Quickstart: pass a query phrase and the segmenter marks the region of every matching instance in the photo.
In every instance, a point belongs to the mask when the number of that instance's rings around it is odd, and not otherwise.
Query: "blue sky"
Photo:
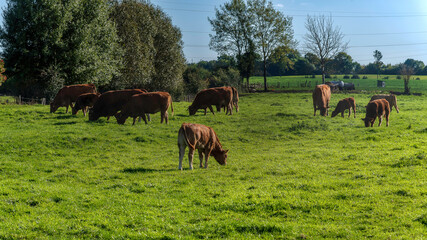
[[[303,35],[307,32],[304,25],[307,14],[314,15],[331,15],[335,26],[339,26],[345,35],[345,39],[350,43],[347,53],[351,55],[355,61],[364,64],[374,61],[373,50],[380,50],[383,55],[383,62],[394,64],[403,62],[408,58],[420,59],[427,65],[427,0],[272,0],[276,9],[282,11],[285,15],[293,17],[293,27],[296,39],[299,43],[297,47],[303,53]],[[180,28],[183,34],[184,52],[188,62],[196,62],[200,60],[216,60],[217,54],[209,49],[209,33],[213,33],[207,17],[214,17],[215,8],[231,0],[149,0],[154,4],[161,7],[171,18],[174,25]],[[6,6],[6,0],[0,0],[1,10]]]

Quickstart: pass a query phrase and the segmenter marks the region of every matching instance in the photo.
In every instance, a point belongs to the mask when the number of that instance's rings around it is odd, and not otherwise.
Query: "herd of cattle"
[[[168,110],[170,106],[172,115],[174,113],[171,95],[166,92],[148,92],[143,89],[136,89],[114,90],[99,94],[94,84],[77,84],[61,88],[50,105],[50,112],[54,113],[59,107],[66,107],[66,113],[71,106],[73,115],[77,114],[81,109],[85,117],[88,110],[89,120],[94,122],[101,117],[107,117],[107,121],[113,115],[116,119],[118,124],[124,124],[127,118],[132,117],[134,125],[137,117],[142,118],[146,124],[150,119],[150,114],[161,113],[161,123],[168,122]],[[200,167],[203,167],[203,154],[205,159],[205,169],[208,165],[208,159],[211,154],[221,166],[226,164],[228,150],[224,150],[214,130],[210,127],[201,124],[183,123],[178,133],[179,167],[182,171],[182,162],[186,147],[190,148],[188,156],[190,169],[193,169],[193,157],[195,149],[199,151]],[[193,115],[201,108],[206,116],[207,108],[214,114],[212,106],[216,106],[218,112],[222,107],[227,114],[232,114],[233,106],[238,113],[239,94],[235,87],[219,87],[202,90],[198,93],[192,103],[188,108],[189,114]],[[393,105],[399,113],[395,95],[386,95],[380,94],[372,97],[366,108],[366,115],[363,119],[366,127],[372,126],[378,116],[380,126],[384,115],[389,126],[389,114]],[[320,115],[328,116],[329,103],[331,94],[331,87],[326,84],[316,85],[313,94],[314,117],[316,114],[316,110],[320,110]],[[339,101],[335,109],[332,113],[332,118],[339,113],[344,117],[344,113],[348,108],[350,117],[352,109],[356,118],[356,104],[353,96]]]
[[[391,106],[394,106],[397,112],[399,113],[396,96],[392,94],[379,94],[372,96],[366,108],[366,117],[361,119],[365,122],[365,127],[372,127],[377,117],[379,121],[379,126],[381,126],[382,120],[384,116],[386,119],[386,126],[390,125],[389,124],[389,117],[391,110]],[[323,116],[328,116],[329,103],[331,94],[331,89],[329,85],[325,84],[321,84],[316,86],[312,96],[313,97],[314,117],[316,114],[316,110],[320,110],[320,114]],[[343,118],[346,108],[349,112],[348,118],[351,114],[351,109],[353,109],[354,117],[356,117],[356,105],[354,97],[351,97],[340,100],[337,105],[331,116],[333,117],[340,113]]]

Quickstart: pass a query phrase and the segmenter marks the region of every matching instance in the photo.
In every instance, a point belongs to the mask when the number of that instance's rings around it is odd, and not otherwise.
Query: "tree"
[[[248,72],[244,69],[252,64],[249,62],[245,62],[253,59],[250,57],[243,57],[244,54],[252,54],[251,49],[252,29],[251,24],[252,20],[252,16],[249,12],[244,0],[230,0],[232,1],[221,5],[219,9],[215,8],[215,18],[213,19],[208,18],[215,35],[209,35],[211,39],[209,44],[210,48],[222,55],[228,55],[235,56],[238,62],[239,70],[242,80],[244,76],[248,78]]]
[[[263,62],[264,91],[267,91],[267,61],[275,49],[280,46],[286,47],[291,45],[293,42],[292,17],[285,17],[282,12],[275,10],[271,1],[267,2],[266,0],[250,0],[248,3],[250,13],[254,16],[253,27],[253,31],[254,41]]]
[[[424,63],[422,61],[411,59],[407,59],[404,63],[405,65],[410,67],[413,68],[414,72],[414,74],[418,74],[422,73],[422,72],[425,67]]]
[[[332,62],[334,68],[337,73],[348,74],[352,73],[354,66],[353,62],[352,57],[344,52],[339,52],[334,58]]]
[[[306,21],[305,26],[308,32],[304,37],[305,41],[305,47],[307,51],[312,53],[318,57],[322,73],[322,83],[325,83],[326,64],[332,59],[340,52],[344,52],[347,47],[348,43],[343,41],[344,37],[339,27],[334,28],[333,25],[332,17],[325,17],[324,15],[318,16],[312,16],[308,15]]]
[[[374,53],[375,62],[374,63],[376,67],[377,71],[377,79],[378,81],[379,77],[381,66],[384,64],[381,61],[381,60],[383,56],[381,52],[377,50],[375,50]]]
[[[404,82],[404,93],[408,95],[410,94],[409,82],[411,77],[414,73],[414,69],[412,67],[405,64],[403,64],[401,65],[400,74],[402,75]]]
[[[162,11],[158,8],[148,3],[143,3],[136,0],[126,0],[113,2],[113,10],[110,16],[116,24],[117,30],[120,40],[120,44],[124,50],[123,61],[123,68],[120,69],[121,75],[112,84],[112,88],[145,88],[151,91],[160,90],[174,92],[182,82],[182,77],[185,67],[185,61],[182,49],[183,48],[182,37],[180,30],[172,25],[171,19]]]
[[[67,1],[57,0],[9,0],[6,8],[3,13],[3,24],[0,30],[0,42],[3,49],[2,55],[6,65],[8,79],[7,84],[14,93],[26,96],[47,97],[52,97],[62,85],[81,83],[94,83],[98,85],[108,84],[119,69],[121,53],[114,25],[109,19],[109,6],[106,0]]]

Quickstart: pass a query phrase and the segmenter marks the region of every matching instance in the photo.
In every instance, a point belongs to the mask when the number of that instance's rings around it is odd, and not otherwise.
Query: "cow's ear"
[[[230,151],[228,150],[223,151],[226,153],[227,153]]]

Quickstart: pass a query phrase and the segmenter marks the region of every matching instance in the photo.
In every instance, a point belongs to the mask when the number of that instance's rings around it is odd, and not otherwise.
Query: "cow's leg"
[[[389,124],[389,113],[386,113],[385,117],[386,119],[386,125],[388,128]]]
[[[189,167],[191,171],[193,168],[193,162],[194,152],[194,148],[193,150],[190,146],[189,149],[188,157],[189,161]]]
[[[68,113],[68,111],[69,105],[67,103],[66,108],[66,113]]]
[[[142,119],[144,120],[145,124],[148,124],[145,114],[142,114]]]
[[[187,145],[178,143],[179,153],[179,170],[180,170],[184,169],[182,167],[182,163],[185,152],[185,148],[186,146]]]
[[[354,106],[353,108],[354,118],[356,118],[356,110]]]
[[[344,118],[344,114],[345,110],[344,109],[341,113],[342,118]]]
[[[110,117],[111,116],[107,116],[107,121],[109,121]]]
[[[232,115],[232,109],[231,102],[227,107],[227,112],[230,114],[228,115]]]
[[[378,116],[379,123],[378,126],[381,126],[382,120],[382,116]]]
[[[207,113],[207,108],[204,108],[204,115],[208,114]]]
[[[198,150],[200,163],[200,168],[203,168],[203,150],[200,149]]]
[[[316,105],[314,103],[313,107],[314,105],[314,116],[316,116]]]
[[[209,105],[209,108],[210,110],[213,114],[214,116],[215,114],[211,105]]]
[[[211,151],[209,149],[205,149],[205,153],[204,151],[205,157],[205,168],[208,168],[208,161]]]
[[[140,116],[139,115],[138,122],[141,122],[142,121],[142,117]]]
[[[165,119],[167,125],[168,123],[168,113],[166,109],[165,114]]]
[[[133,117],[133,124],[131,125],[135,125],[135,124],[137,117],[137,116],[135,117]]]

